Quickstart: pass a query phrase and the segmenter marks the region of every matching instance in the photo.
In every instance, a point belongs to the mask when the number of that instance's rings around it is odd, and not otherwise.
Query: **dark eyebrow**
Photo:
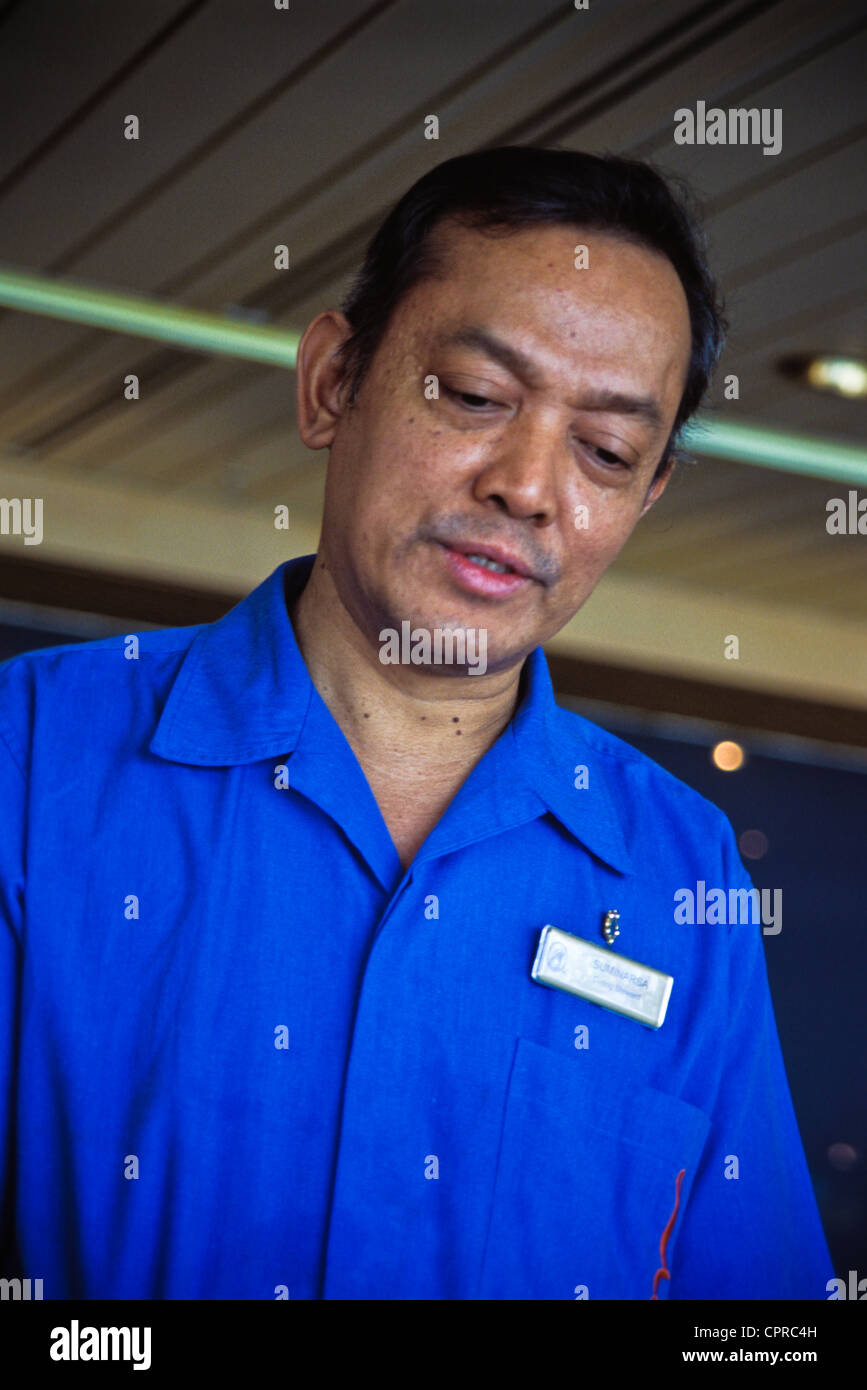
[[[655,429],[662,430],[664,423],[658,404],[652,397],[634,396],[604,389],[587,393],[581,403],[575,408],[592,411],[596,410],[637,416],[643,419]]]
[[[440,339],[441,346],[458,345],[478,350],[507,368],[513,374],[532,387],[539,388],[543,385],[541,374],[535,364],[525,355],[482,327],[467,325]],[[576,410],[603,411],[640,417],[655,429],[663,430],[664,422],[661,411],[656,401],[652,397],[635,396],[612,390],[601,389],[587,392],[580,402],[571,402]]]

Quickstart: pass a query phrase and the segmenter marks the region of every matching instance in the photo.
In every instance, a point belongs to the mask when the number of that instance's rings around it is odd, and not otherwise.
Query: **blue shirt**
[[[682,888],[751,886],[721,811],[623,742],[555,704],[542,650],[527,658],[517,710],[404,871],[358,760],[309,678],[288,617],[285,595],[304,586],[312,556],[286,563],[218,622],[27,653],[0,666],[0,1173],[21,1276],[43,1279],[44,1298],[247,1299],[650,1299],[823,1299],[833,1274],[794,1117],[769,996],[760,926],[677,923],[674,896]],[[675,977],[667,1017],[658,1031],[530,978],[539,933],[547,923],[600,944],[603,913],[617,907],[622,919],[614,950]]]

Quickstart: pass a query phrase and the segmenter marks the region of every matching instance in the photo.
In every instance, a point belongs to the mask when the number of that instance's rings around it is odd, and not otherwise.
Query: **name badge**
[[[542,930],[531,974],[532,979],[543,985],[564,990],[657,1030],[663,1024],[673,983],[673,977],[547,924]]]

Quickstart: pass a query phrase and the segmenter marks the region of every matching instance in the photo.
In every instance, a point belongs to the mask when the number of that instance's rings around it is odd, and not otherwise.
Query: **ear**
[[[337,354],[352,332],[348,319],[335,310],[328,310],[317,315],[308,326],[299,345],[296,364],[297,386],[297,417],[299,434],[307,448],[318,449],[330,447],[339,421],[345,412],[347,391],[343,366]]]
[[[664,466],[653,480],[649,488],[640,513],[640,517],[645,515],[663,493],[674,471],[676,459],[672,450],[668,455]]]

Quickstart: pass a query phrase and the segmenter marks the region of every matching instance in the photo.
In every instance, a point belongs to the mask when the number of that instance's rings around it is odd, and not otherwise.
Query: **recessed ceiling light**
[[[858,358],[830,354],[812,355],[801,354],[783,359],[778,366],[785,375],[800,381],[814,389],[853,399],[867,397],[867,362]]]
[[[711,749],[711,760],[718,769],[725,772],[730,772],[738,770],[743,767],[746,760],[746,753],[742,746],[735,742],[726,740],[718,743]]]

